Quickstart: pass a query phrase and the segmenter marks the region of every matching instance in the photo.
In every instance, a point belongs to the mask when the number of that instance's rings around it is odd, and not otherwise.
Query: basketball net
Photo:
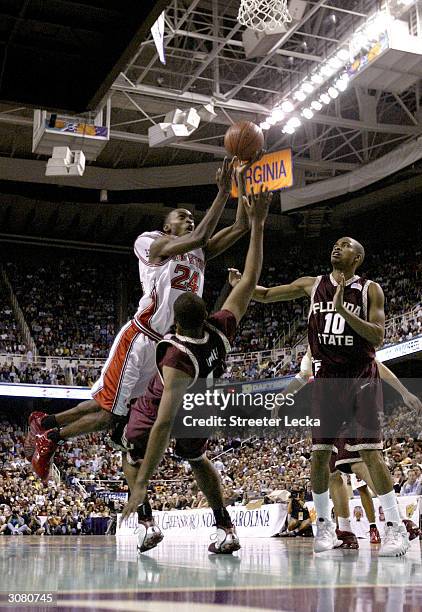
[[[279,28],[279,26],[291,22],[292,18],[287,7],[287,0],[241,0],[238,16],[237,18],[238,22],[250,29],[264,32],[270,32]]]

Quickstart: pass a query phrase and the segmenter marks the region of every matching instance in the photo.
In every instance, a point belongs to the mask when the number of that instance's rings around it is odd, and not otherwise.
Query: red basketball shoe
[[[380,544],[381,542],[381,540],[379,532],[377,527],[375,526],[371,526],[370,529],[369,533],[370,535],[370,543],[373,544]]]
[[[43,481],[47,481],[55,452],[58,446],[57,442],[50,440],[47,436],[50,431],[55,431],[52,429],[36,436],[35,451],[32,460],[32,467],[35,472]]]
[[[408,519],[403,519],[403,523],[405,526],[409,537],[409,541],[411,541],[421,535],[421,531],[417,525],[412,521]]]
[[[47,413],[41,412],[32,412],[29,417],[28,421],[29,425],[29,430],[25,439],[24,444],[24,453],[27,460],[31,461],[35,451],[36,441],[36,435],[43,434],[46,430],[42,427],[41,422],[44,417],[48,416]]]
[[[359,549],[358,541],[354,533],[347,531],[343,531],[336,528],[336,535],[338,539],[342,541],[342,543],[339,548],[344,549],[350,549],[355,550]]]

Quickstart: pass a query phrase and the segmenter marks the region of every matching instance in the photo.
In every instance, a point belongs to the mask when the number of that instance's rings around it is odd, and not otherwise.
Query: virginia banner
[[[293,169],[291,148],[265,154],[261,159],[251,166],[245,176],[247,193],[251,192],[253,186],[255,193],[260,189],[262,185],[270,191],[275,191],[293,186]],[[232,197],[236,198],[238,195],[237,185],[234,180],[232,188]]]

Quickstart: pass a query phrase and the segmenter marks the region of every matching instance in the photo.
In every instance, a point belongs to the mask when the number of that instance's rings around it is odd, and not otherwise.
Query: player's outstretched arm
[[[244,204],[249,217],[251,221],[251,232],[248,252],[246,258],[244,272],[241,278],[223,305],[222,309],[231,311],[238,323],[246,311],[252,296],[255,287],[261,273],[263,256],[263,235],[264,227],[272,197],[272,193],[261,189],[257,197],[252,190],[250,198],[244,198]]]
[[[178,410],[183,400],[184,395],[192,379],[185,372],[164,365],[163,372],[164,388],[155,423],[151,429],[144,458],[138,472],[129,500],[122,513],[122,520],[130,516],[145,499],[148,483],[161,460],[169,443],[170,435],[174,420]]]
[[[217,171],[216,180],[219,190],[217,195],[213,203],[198,226],[191,233],[181,236],[175,236],[167,235],[154,241],[150,249],[150,263],[157,263],[153,260],[159,260],[163,258],[185,253],[193,249],[206,247],[217,225],[230,193],[235,162],[237,158],[233,158],[230,162],[225,157],[222,167]]]
[[[422,403],[420,399],[415,395],[410,392],[401,382],[393,372],[386,366],[381,362],[380,363],[377,359],[377,363],[381,379],[383,380],[401,395],[404,402],[406,406],[410,408],[415,410],[422,411]]]
[[[274,287],[268,288],[261,286],[256,286],[252,299],[259,302],[265,303],[269,303],[281,301],[289,301],[310,295],[315,281],[315,277],[302,277],[289,284],[283,285],[279,285]],[[234,287],[241,279],[241,275],[239,271],[235,269],[230,269],[229,280],[230,284]]]
[[[250,227],[250,222],[243,201],[243,197],[246,196],[246,188],[245,177],[247,172],[255,162],[261,158],[264,151],[258,151],[253,159],[246,163],[239,165],[235,171],[237,177],[238,193],[238,203],[235,222],[230,226],[219,231],[210,239],[207,245],[205,253],[207,260],[214,258],[232,246],[235,242],[249,231]]]
[[[374,346],[382,346],[384,339],[385,316],[384,307],[384,295],[382,289],[377,283],[373,282],[369,285],[368,291],[369,305],[368,319],[367,322],[355,314],[346,309],[344,305],[344,298],[345,276],[342,274],[333,300],[336,311],[341,315],[354,331]]]

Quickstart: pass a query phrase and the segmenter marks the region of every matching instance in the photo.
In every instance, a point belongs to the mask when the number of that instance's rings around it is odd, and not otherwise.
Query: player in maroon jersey
[[[230,350],[230,343],[234,338],[236,327],[245,313],[250,301],[262,268],[263,230],[272,194],[261,191],[259,197],[250,196],[250,205],[245,197],[245,204],[251,223],[250,241],[242,279],[228,297],[220,310],[207,319],[206,304],[198,296],[188,293],[179,296],[174,305],[175,334],[170,334],[157,344],[156,355],[158,373],[151,379],[146,392],[132,407],[126,431],[126,440],[135,447],[129,451],[127,459],[132,465],[132,475],[126,470],[132,495],[122,514],[122,519],[129,517],[132,512],[138,511],[139,529],[139,539],[138,548],[141,553],[157,545],[163,536],[153,519],[151,508],[147,499],[147,486],[168,445],[172,428],[186,391],[196,389],[196,384],[213,374],[222,375],[226,353]],[[217,471],[205,455],[206,439],[193,439],[179,438],[176,444],[176,453],[190,462],[194,474],[213,511],[217,528],[216,541],[209,546],[210,552],[228,554],[240,549],[239,541],[229,515],[224,505],[222,489]]]
[[[313,390],[312,417],[321,419],[321,426],[314,429],[311,474],[314,501],[318,519],[314,550],[321,552],[341,545],[329,516],[329,462],[335,439],[345,420],[350,426],[345,439],[345,448],[350,451],[358,451],[367,466],[381,504],[385,510],[387,524],[380,554],[384,556],[400,556],[406,553],[409,543],[406,531],[401,522],[391,476],[381,454],[382,440],[379,418],[383,402],[378,370],[375,360],[375,347],[383,344],[385,319],[383,291],[377,283],[356,275],[356,271],[363,261],[365,254],[363,246],[351,237],[343,237],[336,241],[331,254],[332,274],[315,277],[302,277],[289,284],[269,288],[257,287],[253,296],[255,300],[266,303],[291,300],[307,296],[311,298],[308,325],[308,337],[313,359],[322,362],[317,373]]]

